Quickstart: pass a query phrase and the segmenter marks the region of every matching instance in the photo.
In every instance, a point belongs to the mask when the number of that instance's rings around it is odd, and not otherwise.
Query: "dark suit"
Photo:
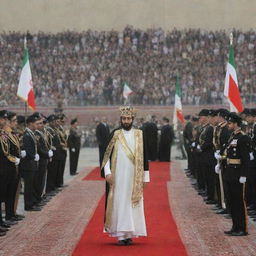
[[[174,132],[172,127],[168,124],[164,125],[163,125],[161,129],[161,133],[159,145],[159,161],[163,161],[170,162],[171,154],[171,145],[174,139]]]
[[[157,147],[158,139],[158,130],[156,124],[152,122],[145,122],[142,127],[143,133],[146,139],[146,141],[145,141],[148,151],[148,160],[154,161],[157,160],[157,155],[158,151]]]
[[[21,160],[20,166],[21,170],[21,174],[24,180],[24,194],[25,210],[31,208],[36,202],[34,187],[34,178],[35,174],[38,170],[38,163],[35,159],[35,155],[37,154],[37,144],[36,139],[33,132],[30,130],[26,129],[23,138],[23,148],[26,152],[26,157],[22,159]]]
[[[99,123],[96,128],[96,135],[99,146],[99,160],[101,165],[103,159],[104,153],[105,148],[108,142],[110,133],[110,130],[108,125],[103,123]]]
[[[185,149],[187,153],[188,161],[188,169],[192,172],[193,170],[192,165],[192,156],[191,145],[193,141],[193,133],[192,135],[193,127],[192,122],[188,121],[185,126],[183,131],[184,145]]]
[[[70,173],[71,175],[76,173],[77,172],[77,168],[79,156],[81,144],[81,136],[82,135],[78,134],[77,129],[71,127],[67,143],[68,143],[70,159]],[[74,149],[75,151],[72,150]]]

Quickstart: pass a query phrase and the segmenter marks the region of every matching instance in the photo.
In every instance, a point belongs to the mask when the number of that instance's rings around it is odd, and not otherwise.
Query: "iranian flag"
[[[224,94],[227,98],[230,104],[230,111],[233,112],[242,112],[244,108],[243,105],[240,95],[240,94],[238,86],[237,76],[235,67],[234,50],[233,46],[232,45],[232,39],[229,51],[229,59],[227,65],[226,75],[225,80]]]
[[[179,81],[179,77],[177,75],[176,83],[176,87],[175,100],[174,113],[173,120],[174,128],[177,129],[177,127],[178,121],[182,123],[183,124],[185,122],[184,117],[182,112],[181,95],[181,89]]]
[[[28,50],[26,44],[26,40],[25,38],[24,47],[24,58],[23,65],[21,73],[18,87],[17,96],[27,103],[28,107],[29,107],[33,110],[37,109],[36,108],[34,91],[33,88],[32,77],[29,60]]]
[[[126,82],[124,83],[123,92],[123,97],[126,99],[128,99],[129,95],[133,93],[133,92],[130,88]]]

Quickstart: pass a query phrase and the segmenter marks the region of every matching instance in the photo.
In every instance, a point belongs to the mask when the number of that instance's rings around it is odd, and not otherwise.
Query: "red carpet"
[[[170,181],[169,169],[171,168],[169,163],[152,162],[150,165],[151,177],[151,181],[146,188],[144,193],[145,203],[145,211],[148,237],[134,239],[134,244],[130,246],[118,246],[115,239],[108,237],[108,235],[103,233],[103,222],[104,200],[104,196],[100,201],[98,206],[91,220],[85,230],[73,253],[73,256],[145,256],[165,256],[169,255],[176,256],[187,256],[186,250],[181,240],[174,220],[170,211],[166,182]]]
[[[83,180],[103,180],[105,179],[101,178],[100,173],[100,167],[95,167],[88,175],[83,178]]]

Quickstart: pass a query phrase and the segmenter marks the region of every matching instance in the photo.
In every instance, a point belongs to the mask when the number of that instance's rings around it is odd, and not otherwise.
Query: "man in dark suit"
[[[106,121],[106,118],[103,118],[101,123],[96,119],[95,121],[97,125],[96,130],[96,135],[99,146],[99,154],[100,166],[101,164],[103,159],[104,153],[105,148],[108,142],[109,136],[110,134],[110,130],[108,125]]]
[[[78,125],[78,121],[76,117],[75,119],[71,120],[71,126],[68,138],[68,142],[70,161],[70,175],[76,175],[77,173],[77,168],[80,150],[81,144],[81,135],[78,131],[77,127]]]
[[[39,117],[35,115],[31,115],[26,119],[27,126],[23,138],[23,144],[22,149],[26,151],[26,155],[21,161],[20,168],[21,166],[21,174],[24,180],[24,195],[25,211],[38,211],[42,209],[36,206],[37,201],[35,197],[34,184],[34,178],[35,174],[38,170],[38,162],[40,158],[37,149],[37,141],[34,133],[37,128],[40,121]]]
[[[158,129],[156,123],[152,121],[152,120],[151,116],[147,116],[147,121],[143,124],[142,128],[143,132],[145,135],[146,141],[145,139],[146,146],[148,150],[148,160],[152,161],[156,161],[157,159],[157,151],[158,133]]]
[[[169,119],[165,117],[163,119],[163,125],[161,129],[161,133],[159,145],[159,161],[163,161],[170,162],[171,156],[171,145],[174,139],[174,133],[173,129],[169,124]]]

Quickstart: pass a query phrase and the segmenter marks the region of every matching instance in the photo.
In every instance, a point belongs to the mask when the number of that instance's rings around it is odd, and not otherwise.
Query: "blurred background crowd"
[[[27,33],[30,62],[37,104],[41,106],[54,106],[58,105],[67,106],[106,105],[123,104],[122,94],[125,81],[134,92],[130,98],[130,103],[148,105],[170,105],[174,103],[175,86],[175,75],[179,73],[182,90],[182,103],[198,105],[207,104],[222,104],[225,100],[223,96],[225,69],[228,58],[229,36],[225,31],[206,32],[198,29],[176,30],[167,33],[161,29],[138,30],[128,25],[123,31],[106,31],[98,32],[89,30],[84,32],[66,32],[54,34],[40,32],[36,34]],[[0,33],[0,106],[11,106],[23,104],[16,96],[17,88],[23,57],[23,46],[24,34],[16,32]],[[244,32],[236,30],[234,36],[235,57],[236,61],[239,86],[244,104],[256,101],[256,75],[254,71],[256,48],[255,31]]]

